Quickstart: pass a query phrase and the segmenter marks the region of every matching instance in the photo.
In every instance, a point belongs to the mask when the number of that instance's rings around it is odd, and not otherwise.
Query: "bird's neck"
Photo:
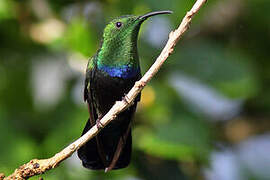
[[[104,41],[103,40],[102,46],[99,52],[98,53],[97,65],[98,69],[107,73],[111,76],[114,77],[127,78],[131,78],[138,74],[140,71],[139,65],[139,61],[137,49],[137,37],[130,37],[128,38],[112,39],[108,39]]]

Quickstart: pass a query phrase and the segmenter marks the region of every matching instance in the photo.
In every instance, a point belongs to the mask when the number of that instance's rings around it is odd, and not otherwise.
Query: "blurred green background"
[[[76,154],[64,162],[57,168],[41,176],[46,180],[65,179],[122,179],[126,180],[175,179],[240,180],[262,180],[270,179],[270,123],[269,119],[270,99],[270,48],[270,0],[209,0],[195,17],[190,28],[160,71],[143,91],[141,100],[133,124],[133,149],[132,162],[128,168],[107,173],[92,171],[82,168]],[[0,171],[8,175],[16,168],[34,158],[48,158],[79,137],[88,117],[86,105],[83,101],[84,72],[88,58],[93,55],[98,48],[104,26],[115,17],[127,14],[140,15],[150,11],[161,10],[173,10],[174,14],[153,17],[143,24],[140,34],[138,45],[143,74],[159,54],[167,39],[169,32],[177,27],[185,14],[193,5],[194,0],[132,0],[128,1],[114,0],[91,1],[87,0],[0,0]]]

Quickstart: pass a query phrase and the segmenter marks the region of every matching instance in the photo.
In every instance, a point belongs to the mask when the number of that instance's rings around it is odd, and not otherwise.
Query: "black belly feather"
[[[100,132],[97,136],[97,138],[93,138],[78,150],[78,156],[82,161],[84,167],[92,169],[104,169],[109,166],[114,156],[116,148],[118,144],[120,138],[126,133],[136,109],[137,103],[140,98],[140,94],[134,104],[124,111],[118,115],[116,119],[111,122],[103,129]],[[100,116],[104,116],[108,112],[115,102],[121,100],[124,96],[132,87],[136,81],[140,78],[140,74],[133,78],[128,79],[124,79],[116,77],[111,77],[99,71],[95,71],[94,75],[92,77],[91,82],[90,91],[88,95],[88,99],[92,106],[94,111],[93,114],[95,120]],[[129,131],[126,141],[118,160],[113,168],[114,169],[124,168],[129,164],[131,156],[132,142],[131,131]],[[97,146],[97,140],[102,143],[102,150],[105,155],[105,164],[101,157],[98,149],[101,146]],[[89,119],[83,131],[84,135],[94,124],[90,123]]]

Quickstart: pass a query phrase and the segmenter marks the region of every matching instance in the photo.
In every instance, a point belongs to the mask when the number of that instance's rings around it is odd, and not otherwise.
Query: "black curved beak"
[[[174,12],[170,11],[157,11],[153,12],[150,12],[144,15],[140,16],[139,17],[138,19],[142,20],[146,20],[148,18],[152,16],[163,14],[171,14]]]

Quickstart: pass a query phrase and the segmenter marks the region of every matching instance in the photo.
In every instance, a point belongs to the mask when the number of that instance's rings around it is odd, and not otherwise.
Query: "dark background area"
[[[132,161],[129,167],[122,170],[114,171],[105,174],[101,171],[92,171],[82,168],[76,154],[64,162],[57,168],[41,176],[46,180],[63,179],[124,179],[129,180],[168,179],[245,180],[262,180],[270,179],[270,123],[269,119],[270,99],[270,60],[269,56],[270,40],[270,0],[209,0],[194,18],[191,27],[178,44],[174,52],[151,82],[142,92],[142,98],[137,110],[133,125],[133,150]],[[114,0],[91,1],[65,0],[0,0],[0,171],[8,175],[21,165],[34,158],[46,158],[50,157],[79,137],[88,117],[87,107],[83,100],[84,73],[88,58],[94,54],[99,46],[104,26],[115,17],[127,14],[141,15],[147,12],[158,10],[172,10],[174,14],[153,17],[143,24],[139,37],[138,45],[141,65],[143,73],[149,68],[164,46],[170,31],[177,28],[185,14],[192,6],[195,1],[187,0],[169,0],[165,1],[149,0],[132,0],[128,1]]]

